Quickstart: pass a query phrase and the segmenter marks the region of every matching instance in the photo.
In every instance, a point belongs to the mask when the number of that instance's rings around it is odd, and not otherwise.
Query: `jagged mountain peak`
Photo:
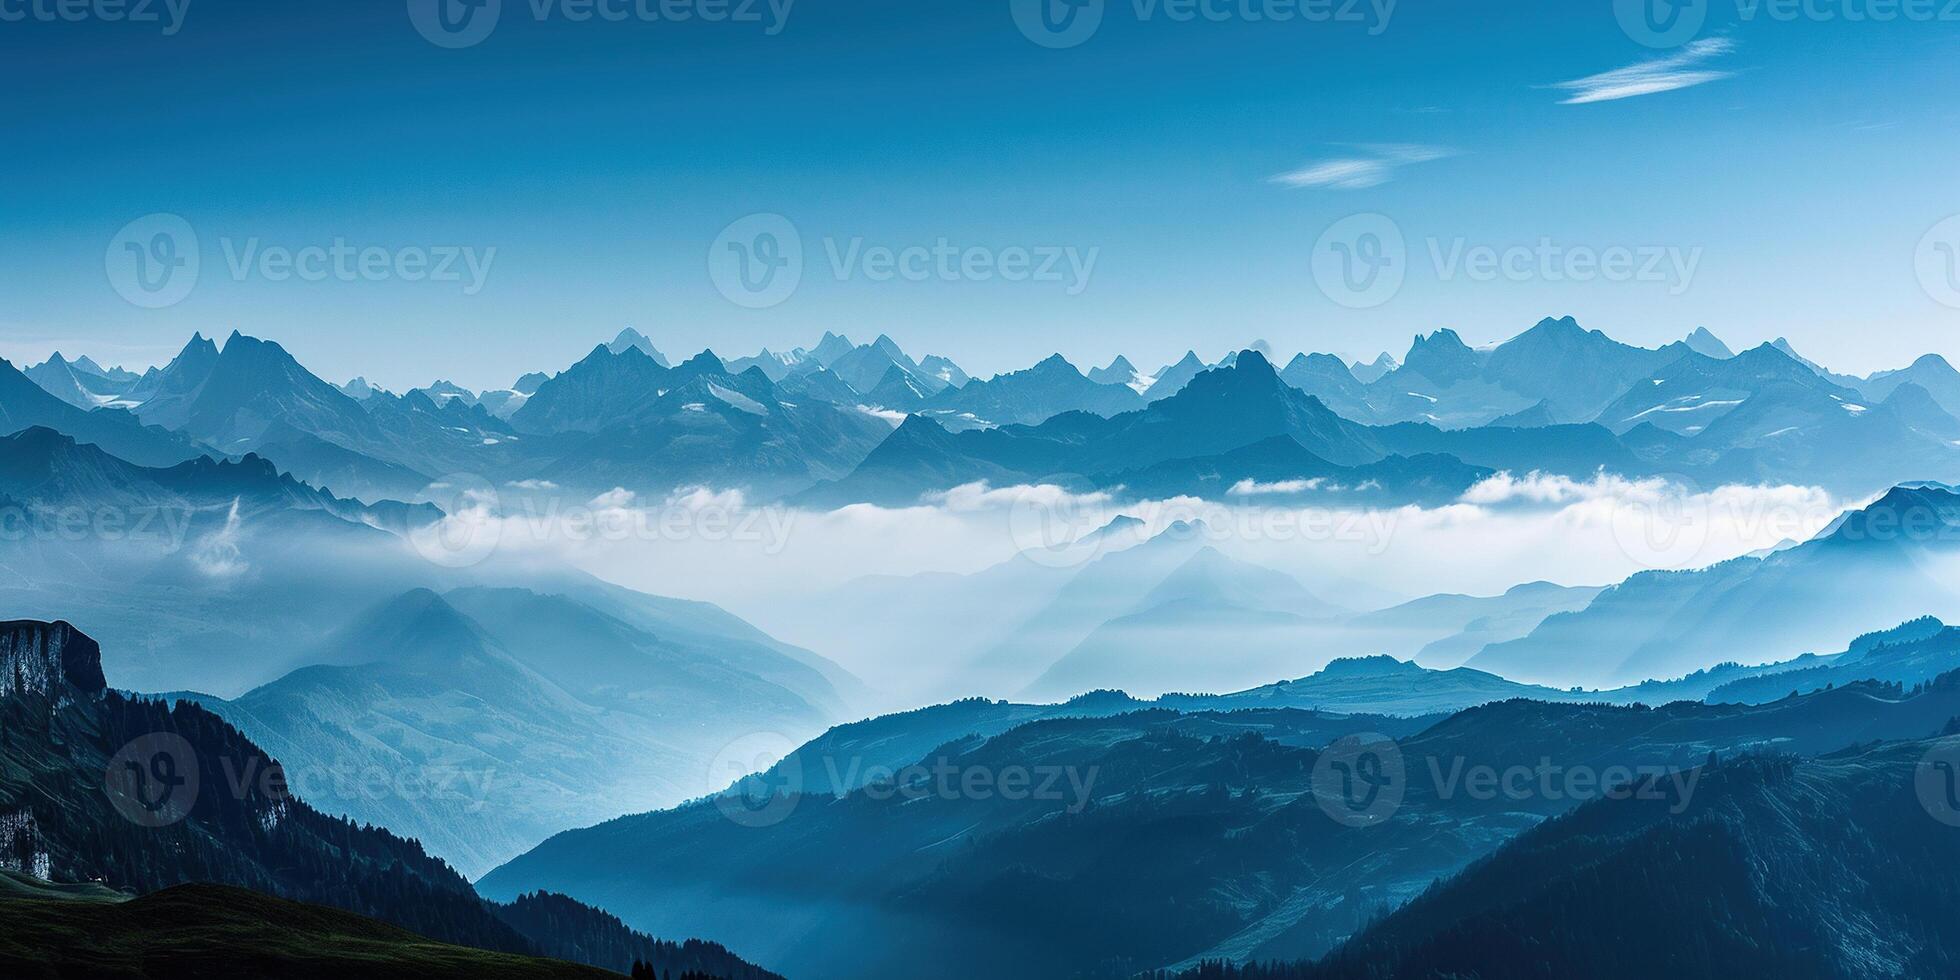
[[[1054,353],[1038,362],[1027,370],[1031,371],[1050,372],[1064,371],[1079,374],[1079,370],[1060,353]]]
[[[1276,376],[1278,372],[1265,352],[1253,348],[1248,348],[1238,351],[1231,366],[1240,370],[1249,371],[1262,378],[1269,375]]]
[[[705,349],[700,353],[693,356],[681,364],[677,370],[698,373],[710,373],[721,374],[726,373],[726,366],[724,361],[710,349]]]
[[[671,366],[665,355],[657,349],[647,337],[633,327],[629,326],[623,329],[611,343],[602,345],[612,353],[619,354],[629,349],[640,351],[662,367]]]
[[[1533,333],[1570,336],[1582,336],[1590,334],[1605,335],[1596,330],[1589,331],[1579,325],[1575,317],[1568,315],[1561,317],[1547,317],[1542,319],[1529,330],[1524,333],[1528,334]]]
[[[1704,326],[1699,326],[1682,341],[1688,348],[1701,355],[1718,359],[1724,359],[1734,356],[1734,351],[1718,337]]]
[[[1938,485],[1922,483],[1896,486],[1865,507],[1845,513],[1817,536],[1817,540],[1839,546],[1898,545],[1924,545],[1952,541],[1960,528],[1960,493]]]
[[[1443,327],[1432,331],[1428,334],[1417,334],[1412,341],[1412,349],[1437,348],[1457,348],[1470,349],[1453,328]],[[1554,322],[1548,319],[1544,323]],[[1406,357],[1403,364],[1407,363]]]
[[[1404,360],[1402,369],[1442,385],[1449,385],[1472,377],[1480,370],[1482,355],[1467,345],[1453,329],[1441,328],[1426,336],[1417,336]]]

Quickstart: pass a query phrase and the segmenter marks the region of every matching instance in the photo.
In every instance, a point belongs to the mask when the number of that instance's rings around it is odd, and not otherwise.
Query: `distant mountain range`
[[[24,372],[0,369],[0,428],[45,425],[151,466],[208,454],[260,453],[300,479],[358,497],[411,497],[441,476],[462,472],[598,492],[617,486],[652,493],[703,481],[810,504],[910,502],[953,479],[1022,480],[1069,476],[1138,494],[1194,493],[1220,499],[1242,484],[1302,486],[1301,500],[1404,504],[1442,499],[1484,469],[1663,474],[1704,483],[1772,481],[1819,485],[1853,495],[1913,479],[1960,480],[1960,374],[1936,355],[1861,379],[1825,371],[1780,341],[1737,354],[1705,328],[1661,349],[1634,348],[1566,319],[1547,319],[1502,344],[1474,350],[1449,329],[1416,339],[1406,356],[1353,365],[1327,354],[1299,354],[1280,369],[1263,354],[1206,362],[1193,353],[1146,376],[1125,357],[1084,373],[1057,354],[1027,369],[976,380],[943,356],[912,357],[887,335],[863,345],[831,332],[813,347],[726,360],[707,352],[676,364],[632,327],[561,373],[531,372],[507,388],[477,393],[445,381],[397,395],[357,379],[336,387],[303,370],[279,345],[235,334],[221,346],[197,335],[170,364],[139,374],[57,356]],[[914,414],[963,438],[936,452],[899,422]],[[1059,451],[1082,442],[1097,450],[1081,460]],[[1306,451],[1263,442],[1284,434]]]
[[[1558,685],[1610,685],[1678,675],[1721,661],[1769,662],[1803,653],[1842,648],[1873,622],[1899,622],[1929,613],[1948,619],[1960,614],[1960,594],[1946,570],[1960,554],[1960,494],[1933,487],[1899,487],[1864,508],[1850,512],[1811,541],[1761,557],[1742,557],[1700,570],[1643,572],[1602,593],[1583,609],[1549,617],[1524,637],[1485,645],[1467,664],[1508,677]]]

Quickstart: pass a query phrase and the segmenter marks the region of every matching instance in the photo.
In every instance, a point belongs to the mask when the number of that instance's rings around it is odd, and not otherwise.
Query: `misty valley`
[[[1942,980],[1960,976],[1960,63],[1960,7],[1918,1],[1290,0],[406,0],[361,4],[0,0],[0,820],[0,980]]]

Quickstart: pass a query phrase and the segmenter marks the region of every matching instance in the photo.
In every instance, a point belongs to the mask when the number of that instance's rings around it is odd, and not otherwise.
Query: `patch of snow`
[[[1700,411],[1710,408],[1731,407],[1742,403],[1742,399],[1697,401],[1701,396],[1696,395],[1680,398],[1651,407],[1621,421],[1631,422],[1657,412],[1666,413],[1680,413]],[[1684,402],[1691,402],[1692,404],[1680,404]]]
[[[713,396],[739,410],[752,415],[766,416],[768,411],[762,404],[741,393],[710,382],[708,386],[710,392]]]
[[[1327,482],[1323,476],[1315,478],[1279,481],[1270,483],[1261,483],[1249,478],[1238,481],[1226,492],[1232,496],[1249,496],[1275,494],[1294,494],[1319,489]]]

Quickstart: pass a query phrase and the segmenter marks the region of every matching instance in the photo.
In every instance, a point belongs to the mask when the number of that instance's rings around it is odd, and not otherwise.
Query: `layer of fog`
[[[1122,516],[1143,522],[1133,533],[1148,537],[1184,522],[1187,535],[1229,556],[1290,574],[1321,600],[1361,613],[1439,592],[1491,596],[1526,582],[1608,586],[1643,570],[1695,568],[1809,539],[1858,501],[1839,499],[1815,487],[1731,486],[1695,492],[1661,480],[1499,476],[1480,484],[1446,507],[1367,509],[1311,506],[1311,496],[1256,495],[1231,506],[1184,498],[1137,503],[1050,487],[962,487],[911,507],[852,506],[825,513],[750,504],[739,492],[696,490],[650,500],[623,490],[584,500],[567,499],[548,486],[479,488],[451,504],[443,542],[422,548],[434,558],[494,554],[505,561],[566,562],[620,584],[651,593],[714,602],[779,637],[833,659],[906,703],[953,691],[1006,697],[1011,691],[963,689],[957,649],[971,649],[979,635],[1011,637],[1013,620],[1081,568],[1117,550],[1094,532]]]

